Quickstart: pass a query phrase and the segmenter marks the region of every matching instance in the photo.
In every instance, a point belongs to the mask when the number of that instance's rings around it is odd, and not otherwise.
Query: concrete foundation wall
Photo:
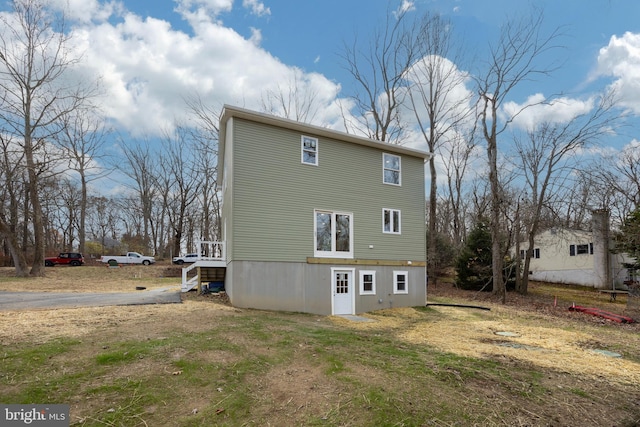
[[[593,270],[585,270],[563,270],[533,271],[529,276],[530,280],[555,283],[569,284],[593,287],[595,287],[599,280],[594,274]]]
[[[284,311],[303,312],[324,315],[332,315],[332,281],[331,268],[354,269],[353,288],[355,302],[355,314],[391,307],[423,306],[426,302],[426,267],[399,267],[372,265],[338,265],[283,262],[233,261],[228,264],[225,288],[234,307]],[[359,270],[376,271],[376,295],[360,295]],[[409,281],[407,294],[393,294],[393,271],[407,271]]]
[[[558,270],[534,271],[529,275],[529,279],[537,281],[568,284],[592,287],[598,289],[601,279],[595,274],[593,270],[587,269],[582,270]],[[628,271],[619,265],[613,272],[611,280],[616,289],[625,289],[624,281],[628,279]]]

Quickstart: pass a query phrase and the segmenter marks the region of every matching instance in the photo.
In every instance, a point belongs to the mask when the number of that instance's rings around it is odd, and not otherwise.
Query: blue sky
[[[577,92],[583,90],[586,81],[594,70],[599,50],[606,46],[613,35],[621,36],[626,32],[640,34],[640,2],[624,0],[562,0],[538,1],[490,0],[414,0],[414,13],[418,14],[429,10],[450,18],[471,52],[486,48],[489,42],[496,39],[500,26],[506,19],[529,11],[532,4],[544,8],[547,29],[561,27],[566,36],[560,40],[565,47],[562,53],[565,64],[552,80],[545,82],[546,92]],[[242,0],[230,1],[232,9],[221,12],[217,17],[224,26],[231,28],[247,39],[251,37],[252,28],[261,32],[261,47],[287,65],[299,67],[308,72],[318,72],[345,87],[349,82],[349,77],[340,65],[338,55],[344,42],[350,43],[356,34],[361,38],[367,36],[374,26],[385,18],[385,13],[401,3],[381,0],[260,0],[269,13],[258,16],[242,5]],[[176,0],[124,0],[123,5],[141,16],[150,16],[170,22],[173,29],[193,34],[192,26],[175,11]]]
[[[344,42],[351,43],[356,35],[364,41],[376,25],[382,22],[389,11],[404,5],[413,14],[421,14],[428,10],[450,18],[466,49],[476,57],[457,66],[464,72],[479,72],[483,52],[498,35],[500,26],[508,17],[528,13],[532,4],[544,7],[546,29],[561,27],[565,35],[559,42],[565,47],[557,51],[556,60],[564,64],[551,78],[533,82],[514,91],[512,102],[520,105],[533,95],[546,96],[558,93],[577,103],[609,85],[615,85],[624,96],[622,104],[636,115],[640,113],[640,2],[628,0],[403,0],[395,2],[380,0],[50,0],[53,4],[68,5],[74,43],[83,56],[85,72],[102,77],[105,95],[101,101],[105,114],[122,134],[135,136],[153,135],[186,118],[184,96],[198,94],[208,105],[219,106],[226,103],[260,111],[266,92],[285,87],[295,78],[300,79],[306,89],[317,93],[318,116],[313,120],[318,124],[340,129],[342,123],[340,105],[352,92],[352,83],[339,58]],[[623,145],[640,138],[632,127],[616,144]],[[530,115],[550,113],[531,109]]]

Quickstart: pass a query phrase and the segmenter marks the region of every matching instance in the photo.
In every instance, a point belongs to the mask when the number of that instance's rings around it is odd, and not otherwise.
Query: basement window
[[[375,281],[376,275],[376,271],[370,270],[360,270],[360,295],[375,295],[376,291]]]
[[[394,294],[408,294],[408,271],[394,271],[393,276]]]

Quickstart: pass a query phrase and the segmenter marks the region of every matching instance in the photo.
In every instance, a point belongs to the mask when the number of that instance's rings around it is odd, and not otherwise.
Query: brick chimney
[[[593,266],[593,270],[596,278],[595,288],[600,289],[612,289],[612,284],[609,244],[610,240],[609,219],[609,210],[605,209],[597,209],[592,211]]]

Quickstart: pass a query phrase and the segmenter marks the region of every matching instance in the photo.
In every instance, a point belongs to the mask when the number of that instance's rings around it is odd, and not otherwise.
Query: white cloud
[[[105,2],[100,2],[97,0],[51,0],[51,5],[57,9],[65,11],[67,18],[76,21],[84,23],[95,21],[99,22],[107,20],[112,15],[121,13],[124,9],[122,3],[114,0]]]
[[[417,126],[415,115],[425,118],[429,116],[424,102],[419,101],[424,97],[429,97],[430,83],[434,84],[438,93],[433,95],[438,99],[438,116],[437,120],[440,124],[441,129],[449,128],[452,120],[457,122],[461,116],[469,116],[469,126],[473,125],[469,111],[472,106],[472,93],[468,86],[471,82],[467,73],[459,69],[451,60],[438,56],[433,55],[425,57],[421,60],[416,62],[407,72],[406,77],[411,83],[411,88],[415,101],[416,112],[407,100],[406,109],[403,113],[403,118],[407,123]],[[433,81],[438,75],[442,81],[435,82]],[[422,120],[424,125],[427,120]]]
[[[176,119],[185,118],[185,98],[197,93],[208,105],[217,106],[227,103],[260,110],[260,103],[265,91],[287,86],[296,68],[283,63],[260,47],[261,34],[256,29],[248,39],[205,14],[191,22],[193,35],[173,29],[167,21],[125,13],[117,25],[107,21],[96,24],[90,22],[74,29],[73,36],[78,49],[82,52],[85,63],[84,74],[92,71],[101,77],[105,95],[102,101],[102,107],[108,117],[124,130],[136,135],[152,135],[172,126]],[[317,94],[320,114],[316,119],[318,123],[331,125],[339,122],[340,112],[335,100],[341,87],[321,74],[304,74],[304,89]],[[182,6],[205,5],[219,10],[232,2],[214,1],[182,1]]]
[[[232,10],[234,0],[175,0],[178,5],[176,10],[183,11],[192,10],[197,9],[204,10],[210,13],[215,16],[223,12],[227,12]]]
[[[271,13],[270,8],[266,7],[261,1],[257,0],[243,0],[243,7],[251,10],[252,14],[259,16],[270,15]]]
[[[260,30],[252,27],[251,30],[251,36],[249,40],[255,45],[258,46],[261,44],[262,40],[262,34]]]
[[[566,123],[580,115],[589,112],[594,106],[594,98],[584,100],[567,98],[565,97],[555,99],[548,101],[543,94],[538,93],[530,96],[524,103],[508,102],[504,104],[502,113],[506,118],[516,116],[512,124],[525,130],[531,130],[537,125],[544,122],[555,123]]]
[[[397,16],[401,15],[407,12],[415,10],[415,4],[413,1],[409,0],[402,0],[402,1],[397,10],[393,12],[395,16]]]
[[[598,57],[598,62],[596,76],[610,76],[615,79],[612,85],[620,99],[621,105],[632,110],[636,115],[640,114],[640,34],[626,32],[620,37],[616,36],[612,36],[607,46],[600,49]]]

